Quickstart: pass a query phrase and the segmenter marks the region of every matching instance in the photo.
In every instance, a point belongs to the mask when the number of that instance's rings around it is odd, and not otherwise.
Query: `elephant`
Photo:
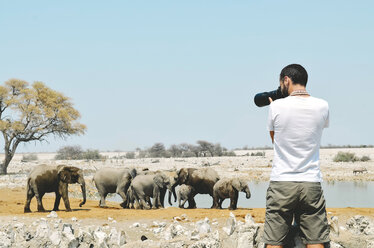
[[[194,188],[195,192],[188,201],[189,205],[188,208],[196,208],[196,203],[193,197],[197,194],[208,194],[213,197],[213,189],[214,185],[220,178],[215,170],[211,168],[195,169],[197,168],[182,168],[177,171],[177,177],[176,184],[180,185],[184,184],[192,186]],[[171,187],[173,191],[173,189],[174,185]]]
[[[147,209],[153,207],[155,208],[164,207],[161,196],[164,195],[167,189],[171,192],[171,186],[170,181],[170,177],[161,172],[156,173],[158,174],[154,174],[140,175],[135,177],[131,183],[130,187],[136,203],[138,203],[141,209]],[[147,205],[146,203],[147,197],[153,198],[153,204]]]
[[[102,168],[97,171],[94,176],[93,180],[100,196],[99,207],[106,207],[105,199],[108,193],[116,193],[120,195],[123,201],[120,206],[124,207],[127,205],[126,200],[127,199],[126,194],[131,182],[136,176],[137,172],[135,168],[130,169],[128,168],[121,169],[111,168]]]
[[[250,190],[248,185],[248,181],[243,179],[237,178],[225,178],[221,179],[214,185],[213,190],[214,208],[218,208],[222,209],[222,203],[224,199],[229,198],[230,198],[230,205],[228,209],[233,210],[237,209],[237,205],[238,197],[239,192],[244,192],[246,193],[246,197],[248,200],[251,196]]]
[[[174,198],[174,202],[178,201],[177,200],[177,197],[175,189],[176,185],[177,177],[176,171],[172,170],[166,170],[162,171],[158,170],[156,171],[144,170],[145,169],[138,174],[147,175],[154,175],[158,173],[163,173],[169,177],[170,183],[172,185],[173,185],[171,193],[169,190],[168,202],[171,207],[172,205],[171,197],[173,194]],[[163,206],[165,194],[166,194],[166,190],[162,190],[161,193],[160,197],[162,205]]]
[[[27,181],[27,199],[24,208],[24,213],[31,212],[30,207],[30,202],[35,195],[37,202],[37,208],[39,212],[45,212],[45,210],[42,203],[42,199],[45,193],[54,192],[56,196],[53,211],[58,211],[61,197],[62,197],[65,205],[66,211],[72,211],[69,200],[68,195],[68,184],[79,183],[81,186],[83,201],[79,205],[81,208],[86,202],[86,191],[85,182],[82,170],[76,167],[63,165],[53,166],[43,165],[39,165],[32,170],[29,175]]]
[[[179,188],[178,191],[177,196],[179,208],[184,208],[184,206],[187,200],[192,201],[194,201],[193,198],[196,194],[195,195],[195,191],[193,187],[189,185],[182,184]],[[191,198],[192,196],[192,200]]]
[[[128,189],[126,196],[127,196],[127,199],[125,208],[133,209],[137,209],[140,208],[139,204],[136,200],[134,195],[132,187],[130,186]],[[146,201],[150,207],[151,209],[152,207],[151,198],[148,196],[145,197]]]

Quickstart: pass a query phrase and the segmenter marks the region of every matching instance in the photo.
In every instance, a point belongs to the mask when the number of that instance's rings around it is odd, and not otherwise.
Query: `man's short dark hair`
[[[298,64],[291,64],[283,68],[280,74],[280,80],[283,80],[285,76],[289,77],[292,80],[293,84],[297,84],[301,85],[306,86],[308,78],[308,75],[306,70],[305,69],[305,68]]]

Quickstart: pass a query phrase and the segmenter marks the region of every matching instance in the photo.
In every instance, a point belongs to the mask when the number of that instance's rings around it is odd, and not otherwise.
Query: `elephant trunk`
[[[177,198],[176,194],[175,189],[176,186],[172,186],[170,190],[169,188],[169,192],[168,201],[170,206],[172,206],[171,197],[172,193],[174,197],[174,202],[176,202]]]
[[[84,178],[83,180],[82,178],[79,182],[80,185],[81,183],[81,188],[82,192],[83,200],[79,205],[81,208],[86,202],[86,190]]]
[[[246,197],[248,200],[251,196],[251,194],[249,189],[250,188],[246,189]]]

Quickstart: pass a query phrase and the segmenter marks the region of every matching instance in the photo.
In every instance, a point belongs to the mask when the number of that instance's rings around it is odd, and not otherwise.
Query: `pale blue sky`
[[[267,107],[259,108],[253,104],[253,97],[257,92],[273,90],[278,86],[278,74],[286,64],[297,63],[304,65],[309,74],[308,89],[312,95],[323,98],[330,103],[330,128],[324,131],[322,144],[354,145],[373,144],[374,48],[374,1],[20,1],[0,1],[0,84],[11,78],[20,78],[30,82],[40,81],[70,97],[82,115],[81,122],[88,126],[86,136],[73,137],[63,141],[50,138],[49,143],[21,145],[17,152],[54,151],[65,145],[80,145],[84,148],[107,150],[132,150],[138,147],[148,147],[158,141],[167,145],[185,142],[192,143],[201,139],[220,143],[228,148],[271,145],[270,138],[266,129]]]

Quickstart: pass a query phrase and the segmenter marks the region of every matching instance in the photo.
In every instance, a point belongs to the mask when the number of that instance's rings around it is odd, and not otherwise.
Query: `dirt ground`
[[[66,212],[64,206],[63,201],[61,201],[60,208],[58,215],[62,219],[75,217],[81,219],[100,219],[105,220],[109,217],[113,218],[117,221],[134,221],[134,222],[147,220],[172,221],[174,217],[186,214],[190,221],[197,221],[207,217],[210,219],[225,220],[229,217],[229,213],[233,212],[238,220],[243,219],[249,212],[257,223],[263,223],[265,216],[265,208],[242,208],[232,211],[225,209],[221,210],[211,209],[182,209],[171,207],[164,209],[141,210],[127,209],[122,209],[117,202],[107,202],[108,208],[102,208],[98,207],[98,201],[87,200],[86,204],[81,209],[79,206],[81,199],[70,198],[70,202],[73,212]],[[26,190],[23,188],[14,188],[12,189],[0,189],[0,216],[31,217],[41,218],[46,217],[47,213],[40,213],[36,212],[36,202],[35,197],[31,203],[31,207],[32,213],[23,214],[23,210],[26,197]],[[327,208],[328,216],[338,216],[340,221],[344,221],[355,215],[363,215],[374,219],[374,208]],[[54,194],[47,194],[43,199],[43,205],[48,212],[53,208],[54,198]]]

